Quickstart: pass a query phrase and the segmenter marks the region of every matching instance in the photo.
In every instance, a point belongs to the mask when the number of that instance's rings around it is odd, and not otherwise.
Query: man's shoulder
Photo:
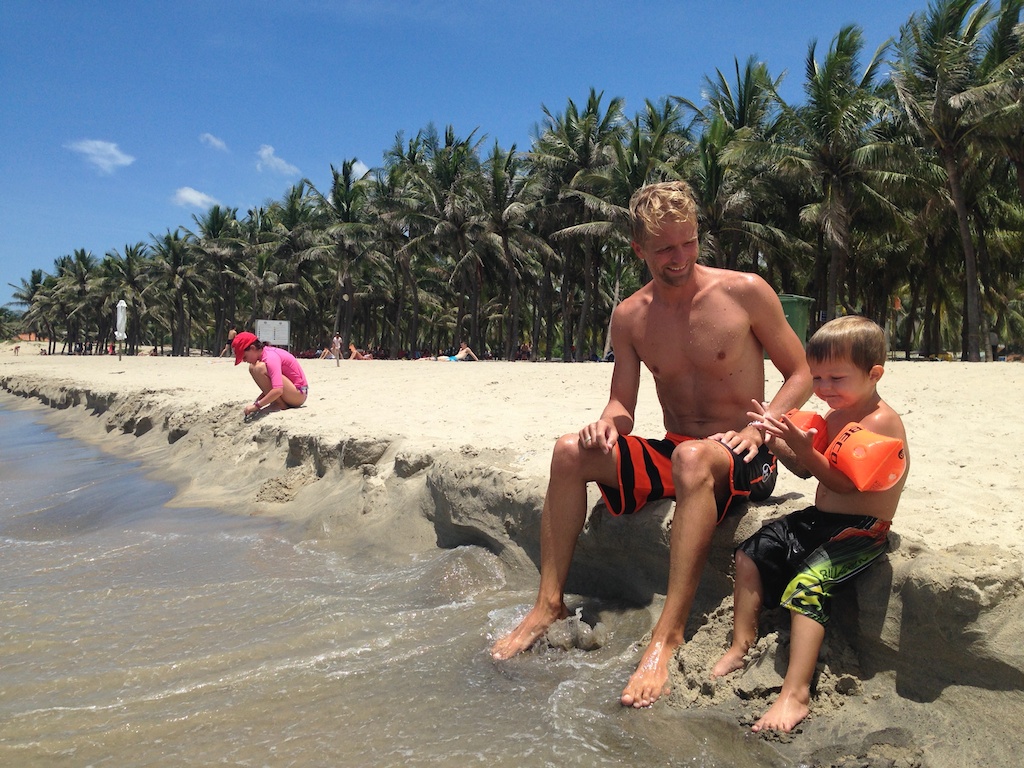
[[[647,283],[639,289],[621,301],[613,312],[620,314],[629,314],[651,303],[653,295],[651,284]]]
[[[755,273],[720,268],[701,265],[699,272],[700,276],[707,286],[715,288],[745,288],[751,290],[758,290],[768,286],[765,280]]]

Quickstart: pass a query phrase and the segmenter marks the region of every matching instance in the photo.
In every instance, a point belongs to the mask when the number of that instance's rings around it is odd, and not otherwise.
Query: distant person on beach
[[[20,349],[20,345],[14,345],[13,348],[13,352],[14,356],[19,356]]]
[[[995,361],[999,359],[999,353],[1002,347],[999,340],[999,336],[994,330],[989,332],[989,340],[991,351],[991,360]]]
[[[244,412],[246,416],[271,408],[276,410],[301,407],[308,397],[308,383],[301,367],[295,357],[285,350],[265,345],[253,334],[245,331],[236,334],[232,343],[235,354],[235,366],[244,361],[249,364],[249,372],[262,393],[254,402],[245,406]]]
[[[336,361],[340,361],[342,345],[342,337],[337,333],[335,333],[331,342],[331,353]]]
[[[609,400],[598,420],[556,441],[541,522],[540,584],[535,604],[518,626],[491,647],[494,659],[507,659],[531,647],[555,621],[568,616],[563,591],[577,540],[587,518],[586,484],[596,480],[611,514],[631,514],[657,498],[675,498],[676,504],[671,533],[669,578],[664,606],[642,658],[619,698],[623,706],[648,707],[668,691],[669,666],[684,637],[685,625],[717,525],[738,499],[762,500],[772,493],[777,465],[760,430],[747,422],[750,402],[764,402],[764,360],[766,351],[785,381],[766,409],[776,416],[805,403],[812,386],[801,342],[787,322],[778,296],[760,276],[698,265],[697,207],[688,184],[676,181],[649,185],[635,192],[630,205],[633,250],[647,265],[653,279],[613,310],[611,334],[615,351]],[[663,439],[646,440],[632,435],[642,362],[653,373],[668,435]]]
[[[477,356],[465,341],[461,341],[459,351],[454,355],[438,355],[437,361],[480,361]]]
[[[225,346],[219,356],[222,357],[229,354],[233,346],[233,341],[237,334],[236,326],[232,324],[229,329],[227,335],[227,340]]]
[[[744,668],[744,657],[757,638],[759,613],[763,605],[787,607],[791,613],[790,660],[779,697],[751,729],[789,732],[809,713],[810,687],[824,636],[830,602],[836,587],[852,580],[887,550],[887,535],[905,483],[907,463],[906,434],[900,417],[876,392],[888,351],[883,329],[864,317],[848,316],[829,321],[812,336],[806,351],[816,395],[831,407],[823,420],[808,413],[779,416],[758,411],[748,413],[772,439],[786,443],[778,447],[780,459],[800,474],[819,479],[814,505],[769,523],[739,546],[735,555],[734,628],[731,646],[711,671],[714,678]]]
[[[365,353],[359,350],[353,342],[350,342],[349,347],[350,354],[349,359],[352,360],[373,360],[373,355],[369,353]]]

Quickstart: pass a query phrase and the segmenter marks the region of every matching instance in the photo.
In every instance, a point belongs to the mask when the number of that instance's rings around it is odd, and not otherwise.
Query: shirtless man
[[[766,351],[786,381],[765,409],[776,417],[803,404],[811,393],[811,380],[801,342],[786,321],[779,298],[763,279],[755,275],[698,265],[697,209],[690,187],[684,182],[666,182],[641,188],[630,202],[633,249],[648,267],[653,279],[614,309],[611,334],[615,356],[609,400],[598,420],[556,441],[541,522],[540,586],[534,607],[512,632],[498,640],[491,649],[493,659],[507,659],[531,647],[553,622],[568,615],[563,592],[575,546],[587,516],[586,482],[597,481],[612,513],[631,513],[654,498],[675,497],[676,505],[670,539],[670,568],[665,603],[649,644],[621,696],[623,706],[648,707],[668,691],[669,663],[684,640],[684,629],[716,527],[735,497],[765,498],[773,489],[775,460],[763,445],[762,433],[747,421],[750,401],[764,402],[764,355]],[[646,441],[631,436],[642,361],[653,374],[668,436],[663,440]],[[645,457],[658,476],[646,477]],[[620,487],[620,476],[633,477],[627,487]],[[665,488],[660,496],[650,488]]]

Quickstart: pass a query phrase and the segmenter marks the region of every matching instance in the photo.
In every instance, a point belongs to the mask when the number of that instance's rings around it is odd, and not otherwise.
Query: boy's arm
[[[773,438],[769,445],[772,452],[776,457],[792,474],[803,479],[811,478],[812,474],[797,458],[794,452],[784,440],[780,438]]]
[[[762,418],[765,430],[773,435],[776,440],[781,439],[792,452],[794,461],[829,490],[839,494],[846,494],[862,492],[846,474],[835,467],[824,454],[818,452],[814,447],[815,430],[802,430],[793,423],[787,415],[778,420],[766,414]],[[905,432],[901,420],[890,408],[888,413],[877,411],[864,419],[860,423],[862,427],[878,434],[896,438],[906,444]]]

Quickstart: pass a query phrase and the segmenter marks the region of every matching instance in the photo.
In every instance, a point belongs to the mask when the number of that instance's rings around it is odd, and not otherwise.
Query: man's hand
[[[760,403],[755,400],[751,402],[753,410],[746,415],[752,420],[746,427],[738,431],[731,430],[723,433],[717,433],[709,436],[708,439],[719,441],[728,447],[734,454],[742,456],[744,463],[749,463],[755,458],[761,446],[768,443],[771,439],[771,433],[763,429],[761,425],[764,419],[770,417],[766,404]]]
[[[718,441],[722,443],[738,456],[742,456],[744,463],[749,463],[756,457],[759,450],[765,441],[761,432],[751,424],[739,431],[732,430],[722,433],[717,433],[709,436],[708,439]]]
[[[582,428],[579,432],[580,445],[586,449],[600,448],[605,454],[609,453],[617,441],[619,435],[617,429],[612,423],[603,420],[599,420]]]

